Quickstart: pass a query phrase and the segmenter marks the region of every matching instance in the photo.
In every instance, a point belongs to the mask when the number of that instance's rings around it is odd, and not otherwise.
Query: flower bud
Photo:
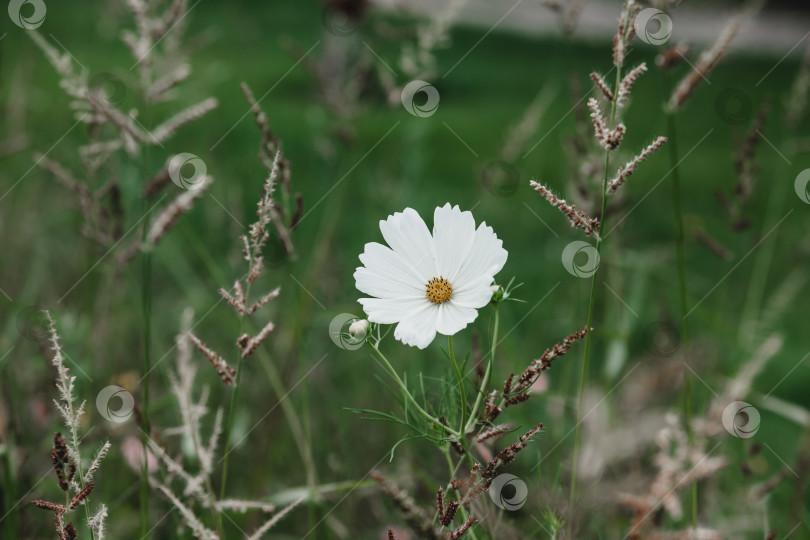
[[[365,319],[360,319],[362,320],[357,320],[350,325],[349,330],[349,334],[353,337],[358,340],[365,338],[367,331],[369,327],[369,321]]]

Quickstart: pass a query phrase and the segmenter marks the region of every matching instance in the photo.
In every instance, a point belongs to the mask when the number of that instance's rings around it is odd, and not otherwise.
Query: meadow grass
[[[524,283],[518,294],[527,303],[502,307],[500,326],[510,336],[500,346],[492,380],[500,381],[586,321],[590,282],[570,276],[559,261],[563,246],[579,237],[527,185],[534,177],[563,192],[573,171],[560,147],[573,132],[571,105],[567,73],[573,68],[587,87],[587,73],[605,65],[607,43],[573,43],[567,56],[562,41],[493,33],[448,76],[435,82],[442,99],[437,113],[429,119],[411,117],[370,90],[354,127],[358,138],[347,147],[330,141],[334,123],[301,65],[288,72],[298,58],[281,45],[290,38],[306,51],[323,35],[319,8],[287,2],[275,6],[233,1],[222,8],[203,3],[192,12],[188,34],[204,41],[191,58],[193,76],[182,88],[180,102],[186,106],[214,94],[221,106],[166,144],[165,154],[192,152],[202,157],[217,182],[151,256],[152,400],[150,423],[173,426],[173,401],[167,396],[169,356],[184,305],[204,315],[217,303],[213,292],[242,270],[234,240],[252,219],[266,172],[256,157],[259,139],[252,117],[246,115],[214,149],[210,149],[248,110],[238,83],[247,80],[257,97],[282,80],[261,102],[292,166],[295,188],[303,193],[306,216],[294,233],[299,259],[270,266],[260,289],[282,286],[282,293],[269,309],[278,326],[266,355],[290,394],[284,398],[302,417],[301,433],[295,438],[280,407],[272,409],[283,391],[257,355],[241,363],[248,371],[234,416],[228,483],[247,496],[286,492],[313,482],[302,464],[302,449],[310,445],[318,484],[330,487],[323,499],[278,526],[278,537],[333,538],[328,520],[337,519],[359,538],[375,538],[388,522],[369,518],[384,515],[377,491],[363,487],[342,501],[342,496],[376,464],[427,478],[444,478],[445,462],[423,462],[429,445],[422,440],[397,446],[395,463],[388,465],[389,451],[402,435],[396,425],[369,422],[344,408],[394,408],[394,402],[368,375],[386,376],[366,351],[344,351],[333,346],[326,327],[337,312],[361,313],[352,275],[366,241],[379,241],[378,220],[409,205],[423,213],[450,200],[494,227],[510,255],[501,277]],[[81,217],[46,170],[32,168],[32,152],[48,150],[73,121],[55,75],[23,32],[14,27],[3,41],[0,96],[6,108],[6,139],[20,130],[29,137],[27,150],[2,158],[0,196],[20,178],[26,176],[0,203],[0,286],[12,299],[0,295],[4,316],[0,370],[0,393],[22,449],[15,490],[21,497],[45,471],[54,415],[30,418],[32,409],[50,401],[52,373],[35,343],[20,336],[17,315],[26,305],[43,305],[58,314],[65,348],[77,366],[77,393],[90,401],[102,386],[138,375],[141,356],[140,267],[134,264],[117,277],[107,264],[94,265],[105,253],[77,236]],[[763,168],[750,205],[754,234],[733,234],[712,192],[734,188],[733,155],[747,127],[724,122],[715,111],[716,99],[724,88],[742,88],[755,106],[768,94],[775,105],[764,134],[785,153],[780,104],[799,65],[789,57],[759,86],[754,86],[777,59],[733,54],[711,74],[711,85],[700,89],[678,117],[678,143],[681,156],[711,132],[680,166],[689,306],[699,305],[690,316],[692,348],[699,350],[702,382],[692,380],[694,410],[702,410],[751,352],[737,337],[754,258],[744,261],[703,302],[698,302],[775,223],[767,204],[778,188],[788,189],[806,162],[793,154],[789,166],[765,143],[755,155]],[[628,314],[618,298],[603,291],[594,309],[599,327],[592,344],[589,383],[609,391],[620,378],[605,373],[605,351],[610,341],[626,345],[629,363],[641,359],[646,367],[660,361],[649,344],[649,329],[662,321],[678,321],[680,296],[673,240],[670,189],[665,179],[621,224],[621,246],[607,245],[603,257],[605,278],[635,313],[630,333],[621,322]],[[570,437],[534,472],[527,471],[574,426],[579,365],[576,353],[554,364],[548,398],[534,399],[512,417],[520,425],[546,424],[542,437],[514,464],[515,472],[553,491],[566,482],[563,464],[574,442]],[[798,458],[799,429],[783,418],[762,409],[761,436],[771,451],[736,438],[725,445],[731,465],[716,477],[710,497],[748,487]],[[117,14],[101,19],[62,5],[49,6],[49,18],[60,23],[46,28],[93,72],[111,71],[127,80],[128,53],[109,29]],[[543,141],[516,164],[521,181],[515,194],[501,198],[484,189],[480,169],[497,158],[506,132],[542,87],[553,96],[535,139]],[[138,476],[113,452],[99,478],[95,496],[110,502],[109,534],[122,538],[138,526]],[[770,238],[775,261],[762,288],[774,291],[794,269],[807,268],[806,205],[789,193],[784,208],[796,211]],[[630,127],[622,148],[641,148],[653,133],[666,134],[665,98],[654,74],[637,81],[625,122]],[[804,306],[796,301],[779,319],[778,328],[787,337],[784,350],[756,382],[755,393],[767,393],[807,352]],[[436,344],[420,357],[396,347],[385,352],[390,362],[413,377],[455,377]],[[200,331],[216,350],[236,352],[229,341],[241,325],[222,304],[201,321]],[[634,205],[669,170],[667,159],[652,159],[624,187]],[[438,65],[450,67],[481,37],[481,29],[454,29],[452,46],[437,53]],[[116,167],[126,208],[137,208],[143,169],[124,160]],[[808,409],[805,365],[777,387],[774,396]],[[787,523],[794,497],[790,483],[775,489],[767,509],[772,525]],[[711,232],[734,252],[735,260],[721,261],[689,235],[697,227]],[[22,507],[19,524],[29,537],[44,537],[53,527],[30,507]],[[49,156],[69,162],[86,137],[79,126],[53,148]],[[592,530],[625,531],[628,517],[614,511],[592,520]],[[368,39],[375,51],[394,66],[399,44]],[[201,370],[219,404],[230,397],[213,371]],[[471,352],[468,332],[455,336],[454,353],[462,365]],[[638,45],[631,61],[653,63],[654,49]],[[790,538],[810,537],[806,495],[799,515],[806,525]],[[177,521],[168,519],[153,537],[172,538]],[[738,515],[719,501],[711,508],[731,520]],[[481,316],[472,326],[486,336],[488,319]],[[132,432],[127,426],[114,429],[112,439]],[[96,447],[106,433],[87,434]],[[323,156],[323,144],[333,144],[335,155]],[[125,230],[140,216],[127,215]]]

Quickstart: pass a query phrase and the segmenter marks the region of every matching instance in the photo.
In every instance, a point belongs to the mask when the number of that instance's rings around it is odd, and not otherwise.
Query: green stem
[[[677,129],[673,110],[668,110],[666,115],[667,119],[668,143],[672,177],[672,194],[675,223],[675,232],[679,288],[679,301],[681,316],[681,345],[684,367],[683,371],[684,385],[684,420],[690,445],[694,443],[694,434],[692,424],[693,413],[692,398],[692,381],[685,368],[690,344],[690,330],[687,316],[688,308],[686,286],[685,238],[680,179],[678,171],[678,158]],[[690,501],[692,524],[696,530],[698,524],[698,500],[697,483],[692,483],[690,487]]]
[[[387,359],[381,352],[376,345],[369,340],[368,343],[377,356],[389,372],[406,397],[421,415],[435,425],[440,427],[458,439],[460,434],[431,415],[421,407],[412,395],[393,367]]]
[[[461,403],[461,414],[460,433],[465,433],[464,429],[466,425],[466,411],[467,405],[466,394],[463,377],[455,358],[453,344],[453,338],[451,334],[448,338],[448,346],[450,359],[456,375],[459,387]]]
[[[485,395],[489,380],[491,375],[492,367],[496,349],[499,326],[499,303],[494,303],[494,318],[493,333],[491,339],[491,348],[485,372],[474,404],[471,410],[470,416],[467,423],[464,427],[463,432],[464,436],[475,425],[478,409]]]
[[[587,377],[587,370],[591,345],[592,325],[595,307],[597,278],[598,280],[598,266],[592,277],[587,322],[587,331],[584,348],[581,374],[578,392],[578,400],[571,479],[571,485],[569,505],[569,512],[573,513],[573,509],[576,498],[576,482],[581,433],[582,416],[584,405],[584,394]],[[596,237],[596,252],[601,258],[603,235],[607,233],[606,229],[607,217],[607,197],[608,177],[610,162],[610,151],[609,147],[605,151],[600,220],[600,232]],[[611,111],[609,129],[614,129],[616,121],[617,109],[616,99],[611,104]],[[616,80],[613,95],[617,95],[621,80],[622,65],[616,67]]]
[[[150,402],[150,379],[152,367],[151,362],[151,305],[152,301],[151,284],[151,276],[152,264],[150,251],[146,251],[142,253],[141,282],[141,298],[143,333],[143,356],[142,369],[143,373],[142,386],[141,426],[142,436],[143,456],[149,456],[148,441],[150,430],[149,414]],[[141,539],[149,538],[149,524],[148,513],[149,497],[148,460],[144,458],[141,468],[140,481],[140,511]],[[142,231],[142,242],[146,241],[149,219],[147,215]],[[142,204],[146,207],[148,203],[145,198]]]
[[[224,448],[223,465],[220,490],[220,500],[225,498],[230,449],[230,443],[235,411],[240,386],[241,370],[243,356],[241,350],[238,352],[237,370],[230,402],[229,407],[228,419],[226,429]],[[244,297],[246,304],[249,299],[251,284],[248,280],[245,287]],[[244,323],[244,313],[240,315],[238,336],[243,335]],[[253,263],[251,259],[248,266],[252,268]]]

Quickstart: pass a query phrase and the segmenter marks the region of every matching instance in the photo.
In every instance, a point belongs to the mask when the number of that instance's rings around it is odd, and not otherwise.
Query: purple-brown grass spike
[[[189,333],[188,336],[192,343],[209,361],[216,369],[221,378],[225,384],[233,384],[236,376],[236,370],[230,367],[226,361],[222,357],[212,350],[201,340],[193,334]]]
[[[567,353],[575,342],[585,337],[588,331],[587,327],[568,336],[543,353],[540,358],[534,360],[518,379],[520,389],[528,388],[537,376],[550,368],[554,359]]]
[[[615,150],[621,143],[623,139],[624,135],[626,131],[626,126],[620,122],[615,128],[608,133],[606,135],[603,142],[603,147],[610,150]]]
[[[666,137],[659,136],[649,145],[645,148],[622,168],[618,170],[617,176],[608,182],[608,187],[611,192],[615,192],[617,188],[624,184],[628,177],[632,175],[634,171],[638,168],[639,164],[647,159],[650,155],[656,151],[667,141]]]
[[[588,107],[591,112],[590,116],[594,126],[594,134],[601,145],[605,137],[606,132],[608,128],[607,121],[602,112],[598,102],[595,98],[589,98],[587,103]]]
[[[66,512],[65,506],[41,500],[35,500],[31,503],[38,508],[56,513],[57,514],[61,514]]]
[[[656,56],[656,66],[662,70],[669,70],[681,63],[690,50],[690,45],[684,41],[671,47],[662,53]]]
[[[65,465],[69,466],[72,463],[69,457],[66,443],[60,432],[57,432],[54,436],[54,448],[51,453],[53,467],[57,476],[59,487],[64,491],[68,491],[69,487],[69,482],[72,477],[72,473],[65,474]]]
[[[620,16],[617,33],[614,37],[613,46],[613,62],[616,67],[622,66],[629,46],[635,35],[634,23],[636,16],[641,8],[633,0],[629,0],[623,4],[624,6]]]
[[[569,205],[564,199],[560,199],[544,186],[535,181],[530,181],[530,185],[537,191],[553,206],[559,209],[569,220],[573,227],[582,229],[589,236],[599,232],[599,220],[595,218],[591,218],[573,205]]]
[[[264,296],[257,301],[248,308],[247,307],[246,313],[249,315],[255,312],[265,305],[271,300],[275,298],[279,295],[280,291],[280,287],[279,287]]]
[[[274,322],[268,322],[257,335],[250,338],[246,335],[241,336],[237,342],[241,349],[243,358],[246,358],[252,354],[264,341],[275,328]]]
[[[439,487],[437,492],[436,499],[436,504],[438,512],[438,518],[440,522],[443,522],[445,512],[444,511],[444,492],[442,487]]]
[[[54,519],[58,540],[65,540],[65,535],[64,528],[62,523],[61,514],[54,512]]]
[[[647,71],[646,63],[642,62],[625,75],[619,85],[617,101],[617,105],[619,108],[623,107],[626,103],[633,85],[638,77],[642,74]]]
[[[388,540],[396,540],[395,537],[393,530],[390,528],[388,528],[387,531]]]
[[[454,531],[448,533],[448,537],[450,540],[454,540],[459,538],[465,534],[477,521],[477,516],[470,516],[464,524],[463,524]]]
[[[95,486],[95,482],[90,482],[76,494],[72,500],[71,500],[69,508],[72,510],[76,508],[80,503],[86,499],[93,490]]]
[[[608,85],[605,81],[602,76],[595,72],[592,72],[590,75],[591,80],[592,80],[597,88],[601,91],[604,96],[609,102],[613,102],[615,98],[614,94],[610,89]]]
[[[440,521],[445,526],[450,526],[454,519],[457,511],[460,505],[457,501],[451,499],[447,506],[447,507]]]
[[[476,442],[480,443],[484,442],[488,440],[497,438],[501,436],[512,427],[508,424],[502,424],[495,426],[493,426],[485,430],[476,438]]]
[[[484,415],[484,421],[487,422],[493,420],[500,414],[501,410],[495,403],[498,396],[498,390],[493,390],[487,397],[485,402]]]
[[[738,32],[740,24],[736,19],[732,19],[726,26],[713,45],[711,49],[703,52],[691,71],[683,78],[675,89],[669,101],[669,106],[673,109],[680,108],[691,96],[697,87],[704,81],[726,53],[728,48]]]

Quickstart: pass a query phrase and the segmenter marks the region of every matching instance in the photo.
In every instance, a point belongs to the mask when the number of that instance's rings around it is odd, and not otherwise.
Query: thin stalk
[[[494,320],[493,331],[491,339],[491,348],[484,376],[481,383],[475,402],[471,410],[470,416],[463,429],[462,435],[466,435],[475,423],[478,409],[486,392],[487,387],[491,374],[493,361],[496,349],[499,327],[499,303],[494,303]]]
[[[225,495],[227,478],[230,449],[230,443],[236,404],[240,386],[241,370],[243,356],[241,351],[239,351],[237,362],[237,370],[230,402],[229,407],[228,419],[226,429],[224,448],[223,465],[220,490],[220,499],[224,499]],[[244,313],[240,315],[238,336],[243,335],[244,323]],[[245,300],[249,299],[251,283],[247,281],[244,294]],[[253,263],[251,258],[249,265],[251,268]]]
[[[451,477],[451,481],[453,479],[460,465],[461,461],[459,461],[459,464],[454,466],[450,453],[450,449],[449,445],[444,445],[442,449],[446,459]],[[462,504],[458,509],[462,519],[465,523],[469,517],[464,506]],[[477,540],[477,536],[473,528],[469,528],[468,532],[472,540]],[[459,489],[455,488],[457,498],[459,502],[462,500],[462,495]],[[467,456],[469,452],[464,451]]]
[[[311,446],[305,436],[303,425],[293,404],[289,400],[284,399],[288,392],[275,366],[265,351],[262,348],[259,352],[259,359],[268,378],[269,383],[278,397],[280,405],[289,425],[300,454],[306,473],[308,488],[315,493],[317,481],[316,469],[312,454]]]
[[[666,114],[667,120],[668,141],[672,178],[672,191],[679,287],[679,302],[681,314],[681,339],[684,368],[683,372],[684,384],[684,393],[683,398],[686,429],[690,444],[694,444],[694,434],[692,425],[693,411],[692,381],[685,369],[686,356],[689,352],[690,340],[690,330],[687,316],[688,310],[686,284],[685,239],[683,220],[682,198],[678,165],[677,129],[674,111],[668,110]],[[698,500],[697,483],[692,483],[690,487],[690,501],[692,525],[696,530],[698,524]]]
[[[140,513],[141,539],[149,538],[149,521],[148,516],[149,494],[148,467],[148,439],[150,431],[149,413],[150,403],[150,378],[152,369],[151,354],[151,306],[152,302],[151,279],[152,264],[151,252],[147,250],[141,254],[141,300],[143,332],[142,337],[143,356],[142,365],[143,378],[142,383],[141,429],[144,460],[141,466],[140,483]],[[145,242],[148,228],[149,217],[146,216],[142,230],[142,242]],[[148,208],[146,198],[143,203],[148,215]]]
[[[455,437],[460,439],[460,434],[431,415],[427,412],[419,405],[386,357],[382,354],[376,345],[369,340],[368,344],[376,354],[407,398],[421,415],[435,425],[439,426]]]
[[[448,338],[448,347],[450,359],[456,375],[459,387],[461,403],[461,416],[460,433],[464,434],[464,429],[466,425],[466,411],[467,405],[466,394],[463,377],[455,358],[453,344],[453,338],[451,334]]]
[[[592,334],[591,330],[595,306],[597,281],[599,273],[597,268],[592,277],[587,322],[587,331],[584,348],[581,374],[578,392],[578,401],[571,480],[571,487],[569,505],[569,511],[573,513],[573,508],[576,497],[576,481],[581,433],[582,414],[584,406],[584,395]],[[598,255],[601,256],[603,237],[606,233],[607,213],[607,190],[609,178],[610,156],[610,149],[606,147],[605,152],[600,221],[600,234],[596,234],[596,244],[595,248]],[[611,111],[609,128],[614,130],[617,112],[617,104],[615,99],[611,104]],[[617,97],[621,79],[622,65],[616,67],[616,80],[613,93]]]

